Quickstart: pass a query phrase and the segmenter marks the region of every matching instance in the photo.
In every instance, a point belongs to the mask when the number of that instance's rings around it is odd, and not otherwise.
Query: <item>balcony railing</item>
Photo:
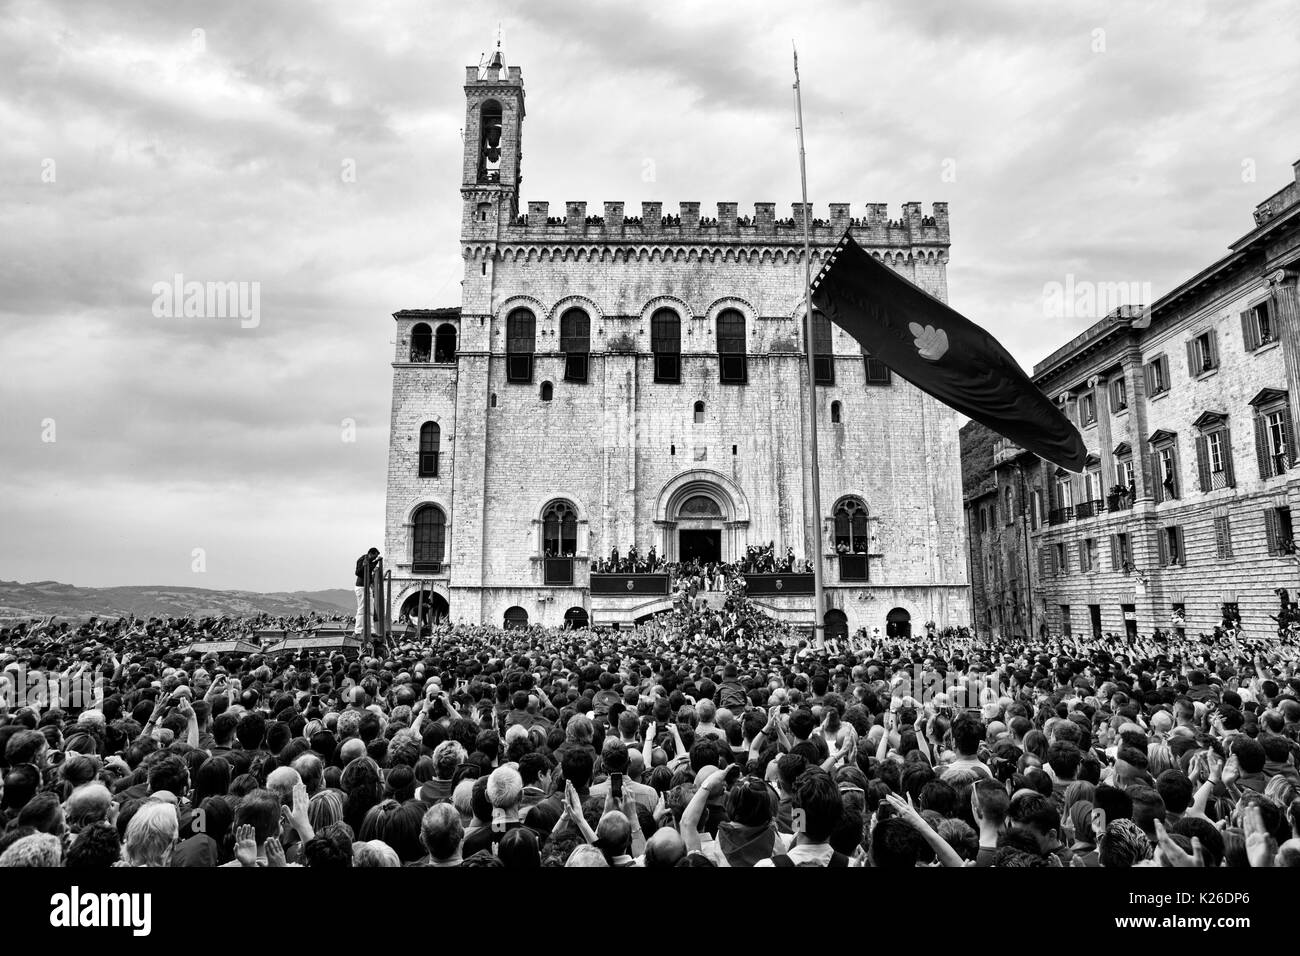
[[[1225,468],[1218,471],[1211,471],[1209,474],[1209,488],[1206,490],[1216,490],[1227,488],[1234,487],[1233,477]]]
[[[805,574],[764,573],[760,574],[744,574],[746,592],[751,595],[806,594],[814,594],[814,574]]]
[[[868,581],[868,559],[866,554],[840,554],[839,559],[840,581]]]
[[[1128,510],[1133,507],[1133,496],[1128,494],[1121,495],[1109,495],[1107,499],[1107,510],[1113,512],[1117,511]]]
[[[551,557],[544,559],[544,584],[551,586],[571,586],[573,582],[573,557]]]
[[[665,595],[669,593],[669,576],[665,574],[625,574],[591,573],[590,578],[590,590],[592,594],[617,595]]]
[[[1082,502],[1074,508],[1075,518],[1080,520],[1103,514],[1106,510],[1106,504],[1104,500],[1096,499]]]
[[[1074,506],[1068,506],[1060,508],[1054,509],[1049,512],[1048,521],[1048,525],[1056,525],[1066,523],[1074,519]]]

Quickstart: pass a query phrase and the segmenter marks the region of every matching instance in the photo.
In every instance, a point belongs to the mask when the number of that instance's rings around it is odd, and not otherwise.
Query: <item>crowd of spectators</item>
[[[0,866],[91,867],[645,866],[1018,867],[1254,867],[1300,865],[1300,681],[1294,640],[1051,637],[1017,642],[952,630],[899,639],[862,633],[820,649],[756,610],[734,589],[722,608],[684,606],[630,632],[441,625],[428,637],[399,636],[378,657],[319,652],[282,657],[187,650],[197,636],[254,630],[247,621],[26,622],[0,630]],[[94,687],[87,697],[59,696],[72,686]]]

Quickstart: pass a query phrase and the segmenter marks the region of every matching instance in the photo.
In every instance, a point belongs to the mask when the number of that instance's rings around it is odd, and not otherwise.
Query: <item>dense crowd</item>
[[[20,624],[0,631],[0,866],[149,867],[587,866],[1080,867],[1300,866],[1300,689],[1294,640],[1051,637],[1031,642],[976,638],[963,628],[895,640],[861,633],[819,649],[757,611],[733,588],[722,608],[684,605],[644,626],[623,632],[443,625],[426,638],[398,637],[377,656],[319,653],[288,657],[186,652],[195,638],[255,629],[246,622],[169,620]]]
[[[608,557],[592,561],[592,573],[631,574],[665,573],[677,576],[707,575],[710,579],[730,579],[747,574],[786,573],[812,573],[811,562],[796,558],[792,548],[788,548],[784,556],[777,555],[774,542],[760,546],[750,546],[739,560],[732,562],[709,562],[695,558],[674,562],[667,561],[657,555],[654,545],[642,556],[634,546],[622,555],[615,548]],[[724,585],[705,589],[710,590],[726,590]]]

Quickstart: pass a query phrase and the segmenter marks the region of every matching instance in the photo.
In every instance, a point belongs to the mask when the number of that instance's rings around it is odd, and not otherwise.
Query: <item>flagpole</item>
[[[805,294],[804,339],[809,391],[808,411],[811,465],[811,513],[809,517],[812,551],[811,557],[814,575],[814,608],[813,643],[817,648],[825,645],[824,621],[825,607],[822,562],[820,473],[818,449],[815,368],[814,323],[811,296],[811,263],[810,214],[808,198],[800,84],[796,49],[792,41],[795,82],[798,142],[802,196],[805,276]]]

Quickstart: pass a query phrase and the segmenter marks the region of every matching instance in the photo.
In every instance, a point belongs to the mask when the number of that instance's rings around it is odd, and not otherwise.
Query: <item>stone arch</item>
[[[426,505],[434,505],[441,509],[445,515],[448,537],[450,537],[451,519],[451,510],[448,504],[440,495],[421,495],[408,506],[404,516],[404,523],[409,529],[413,523],[415,514],[420,508]],[[429,420],[436,420],[431,417]]]
[[[560,299],[554,304],[546,317],[548,321],[556,322],[567,309],[574,307],[580,308],[587,312],[589,317],[593,323],[604,318],[604,313],[594,301],[586,296],[578,294],[571,294]]]
[[[647,327],[654,312],[661,308],[668,308],[676,311],[684,326],[687,321],[695,318],[695,313],[684,300],[670,295],[662,295],[651,299],[642,308],[639,319],[642,327]]]
[[[516,308],[526,308],[532,312],[539,330],[543,321],[549,316],[549,310],[537,299],[532,296],[520,294],[512,296],[502,301],[497,309],[495,318],[499,328],[503,327],[507,316]]]
[[[744,553],[750,516],[750,505],[742,489],[728,477],[714,470],[700,468],[680,473],[664,484],[656,498],[654,523],[659,534],[657,545],[660,553],[670,560],[678,558],[679,524],[684,522],[689,528],[715,534],[721,560],[726,561],[736,560]],[[713,508],[693,508],[683,515],[683,504],[700,497],[716,506],[716,514]]]
[[[757,311],[748,300],[735,296],[725,296],[715,300],[706,310],[705,315],[709,328],[713,328],[719,314],[726,309],[734,309],[740,312],[744,316],[746,321],[747,335],[755,328],[758,317]]]

